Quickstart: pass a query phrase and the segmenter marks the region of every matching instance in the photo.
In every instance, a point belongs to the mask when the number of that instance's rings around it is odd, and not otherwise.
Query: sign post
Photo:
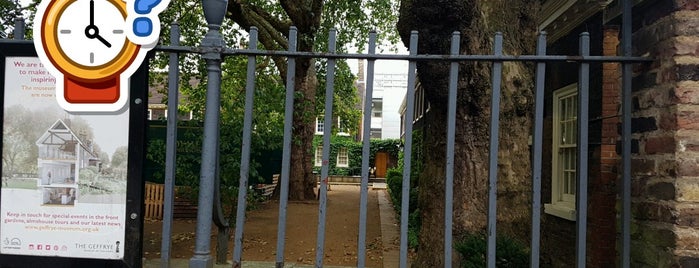
[[[10,42],[0,44],[0,92],[2,96],[2,182],[0,186],[0,267],[124,267],[141,267],[143,187],[142,173],[144,158],[145,111],[147,103],[147,69],[145,63],[131,77],[128,102],[122,109],[112,112],[69,112],[61,108],[56,99],[56,78],[49,73],[37,56],[34,46],[30,43]]]

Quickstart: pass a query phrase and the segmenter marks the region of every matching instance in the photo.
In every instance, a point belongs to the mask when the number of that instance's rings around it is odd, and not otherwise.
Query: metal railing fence
[[[532,215],[530,253],[531,267],[539,267],[541,222],[541,189],[543,138],[545,66],[549,62],[573,62],[579,64],[578,93],[578,165],[576,204],[576,267],[586,267],[587,206],[588,124],[582,123],[588,121],[589,99],[590,62],[617,62],[622,64],[622,139],[621,252],[620,256],[622,267],[630,267],[630,177],[631,67],[633,63],[649,61],[645,58],[631,56],[631,1],[623,0],[622,33],[623,56],[590,56],[590,39],[587,33],[580,34],[580,56],[546,55],[546,32],[539,33],[536,55],[503,55],[503,36],[498,32],[494,37],[494,53],[490,55],[460,55],[460,33],[453,32],[449,55],[434,55],[418,54],[418,33],[414,31],[410,35],[409,55],[390,55],[376,54],[376,32],[369,33],[368,53],[335,53],[335,30],[330,31],[328,52],[296,52],[297,32],[293,26],[289,32],[289,46],[287,51],[258,50],[257,28],[251,26],[248,49],[226,48],[219,30],[225,10],[224,1],[203,0],[209,30],[200,47],[179,46],[179,25],[172,24],[170,45],[156,46],[155,51],[170,52],[169,71],[168,118],[177,118],[179,70],[178,57],[180,53],[200,53],[207,64],[208,77],[198,215],[194,255],[190,260],[190,267],[212,267],[213,261],[210,250],[212,217],[221,210],[215,211],[218,166],[219,112],[221,81],[221,64],[223,57],[243,56],[248,58],[241,166],[233,254],[233,267],[241,267],[250,153],[250,142],[254,101],[256,56],[278,56],[287,58],[285,114],[276,257],[276,267],[283,267],[289,184],[295,68],[296,58],[328,59],[328,70],[333,70],[337,59],[364,59],[368,61],[367,69],[365,99],[372,100],[375,65],[376,60],[409,60],[405,121],[413,122],[414,99],[413,90],[416,84],[416,63],[420,61],[444,61],[450,63],[448,85],[449,92],[446,149],[444,260],[445,267],[452,267],[452,231],[456,102],[459,61],[484,61],[493,63],[490,132],[488,212],[487,223],[487,267],[495,268],[496,211],[500,88],[502,77],[502,63],[508,61],[536,63],[532,147]],[[161,267],[169,267],[173,213],[176,149],[176,120],[168,120],[167,129],[165,190],[161,253]],[[408,267],[408,212],[413,124],[406,124],[405,135],[400,226],[400,268]],[[365,267],[369,153],[369,139],[364,139],[362,149],[360,209],[357,267]],[[318,228],[315,267],[323,267],[327,191],[325,187],[320,187]],[[332,125],[332,114],[334,71],[327,71],[324,125]],[[330,147],[330,128],[325,128],[323,139],[321,178],[327,178]],[[370,113],[364,113],[363,137],[370,137]],[[24,28],[18,21],[14,37],[21,37]],[[371,110],[371,102],[365,102],[365,111]],[[227,227],[227,223],[221,222],[220,227]],[[321,186],[328,183],[321,179]]]

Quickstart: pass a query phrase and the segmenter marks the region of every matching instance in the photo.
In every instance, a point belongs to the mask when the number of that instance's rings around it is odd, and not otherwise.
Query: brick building
[[[634,65],[632,127],[632,208],[631,253],[632,267],[699,267],[699,138],[699,0],[647,0],[633,2],[633,55],[650,57],[655,60],[651,63]],[[572,63],[550,63],[547,67],[543,177],[542,266],[572,267],[575,260],[575,168],[577,92],[578,66]],[[591,63],[589,130],[589,162],[587,256],[588,267],[618,267],[620,202],[618,197],[621,189],[620,112],[621,78],[620,65],[616,63]],[[579,33],[589,31],[591,40],[591,55],[620,56],[621,2],[617,1],[543,1],[540,29],[548,32],[548,54],[578,55]]]

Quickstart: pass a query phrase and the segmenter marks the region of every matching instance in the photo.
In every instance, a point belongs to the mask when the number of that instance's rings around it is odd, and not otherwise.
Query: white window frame
[[[348,151],[346,147],[341,147],[338,149],[337,156],[337,162],[336,166],[339,167],[349,167],[349,158]]]
[[[372,104],[371,117],[374,118],[382,118],[383,114],[383,100],[379,98],[374,98],[376,99],[372,99]],[[376,107],[375,106],[380,103],[381,105],[381,109],[379,109]]]
[[[337,119],[337,123],[338,131],[337,135],[340,136],[349,136],[348,129],[344,126],[343,126],[342,122],[341,117],[338,116]]]
[[[553,92],[552,151],[551,189],[552,193],[551,198],[551,203],[545,204],[544,209],[545,213],[563,218],[572,221],[576,221],[576,200],[575,195],[577,178],[577,115],[578,103],[577,99],[578,91],[578,86],[576,82]],[[569,121],[563,114],[562,100],[573,98],[572,102],[568,103],[568,108],[574,108],[565,110],[568,115]],[[566,153],[568,156],[568,167],[572,166],[573,169],[564,169]],[[574,143],[566,142],[566,138],[571,139],[576,139]],[[569,118],[574,115],[574,119]],[[568,129],[567,133],[563,129]],[[568,178],[566,183],[566,175]]]
[[[324,133],[324,121],[323,117],[316,117],[315,134],[318,135],[323,135]]]
[[[322,153],[323,147],[322,145],[318,145],[316,148],[315,152],[314,163],[315,166],[322,166]]]

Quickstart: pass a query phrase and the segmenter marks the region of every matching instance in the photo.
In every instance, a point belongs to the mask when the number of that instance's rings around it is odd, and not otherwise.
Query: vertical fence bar
[[[408,223],[409,203],[410,185],[412,146],[412,137],[415,90],[416,70],[416,62],[412,58],[409,62],[407,92],[406,96],[405,129],[404,162],[401,195],[401,209],[400,232],[400,268],[407,268],[408,252]],[[411,32],[409,47],[410,56],[417,56],[418,33],[416,30]]]
[[[362,160],[361,182],[359,226],[358,249],[358,256],[357,267],[361,268],[365,267],[366,249],[366,239],[367,209],[369,170],[370,144],[371,115],[373,92],[373,87],[375,60],[369,58],[367,68],[363,121]],[[376,39],[376,32],[372,30],[369,35],[368,55],[375,55]]]
[[[325,99],[324,125],[322,157],[321,178],[319,187],[320,197],[318,227],[317,232],[316,255],[316,260],[315,267],[319,268],[323,267],[324,247],[327,202],[327,189],[329,182],[328,178],[329,168],[330,140],[333,122],[333,116],[332,112],[333,104],[335,68],[335,59],[331,58],[327,60],[326,86]],[[331,29],[329,32],[328,53],[336,53],[336,29]]]
[[[247,189],[249,175],[250,155],[252,124],[252,116],[254,104],[255,77],[256,61],[256,56],[250,55],[248,57],[246,83],[246,92],[244,118],[244,125],[243,134],[239,184],[237,206],[234,242],[233,267],[240,267],[242,259],[242,252],[243,234],[245,218]],[[250,29],[250,36],[248,49],[253,50],[257,50],[258,36],[257,28],[253,26]]]
[[[459,66],[459,62],[453,60],[450,64],[449,82],[447,134],[446,165],[445,200],[445,223],[444,246],[444,268],[451,268],[452,264],[452,236],[453,214],[453,199],[454,169],[455,128],[456,122],[457,88]],[[453,32],[452,36],[450,52],[451,55],[458,55],[460,46],[460,32]]]
[[[625,61],[622,65],[622,164],[622,187],[621,236],[621,267],[626,268],[630,268],[630,249],[631,203],[631,114],[632,108],[631,104],[632,98],[632,64]],[[632,8],[632,4],[630,0],[623,0],[622,29],[622,45],[623,55],[628,57],[632,56],[632,27],[631,22]]]
[[[167,268],[170,266],[170,255],[173,214],[176,174],[177,124],[178,120],[177,113],[178,109],[179,69],[179,54],[174,52],[169,54],[168,91],[168,116],[166,134],[166,149],[165,170],[164,193],[161,251],[161,268]],[[173,46],[179,46],[180,31],[178,22],[172,22],[170,30],[170,44]]]
[[[293,109],[295,86],[295,71],[296,61],[294,57],[290,57],[286,60],[288,61],[286,79],[285,115],[284,118],[284,131],[283,146],[282,165],[279,204],[279,213],[277,237],[276,261],[275,268],[284,268],[284,257],[285,237],[288,199],[291,150]],[[296,52],[297,42],[297,28],[292,26],[289,31],[289,41],[288,52]]]
[[[210,248],[215,178],[216,174],[219,136],[221,75],[222,56],[220,52],[224,44],[223,37],[219,31],[224,17],[227,4],[227,0],[204,0],[202,3],[205,16],[209,29],[201,45],[205,53],[201,56],[207,63],[207,77],[206,107],[205,114],[200,177],[195,247],[194,252],[189,264],[191,268],[207,268],[212,267],[213,261]]]
[[[532,268],[539,268],[540,247],[541,203],[541,183],[543,142],[543,131],[545,76],[546,63],[542,61],[537,62],[536,77],[535,106],[535,111],[533,135],[532,162],[532,190],[533,194],[532,199],[532,225],[531,233],[532,237],[530,247],[531,251],[530,264]],[[537,56],[542,56],[546,55],[546,32],[541,32],[538,37],[537,48]]]
[[[220,147],[216,152],[214,184],[214,195],[213,197],[214,203],[212,219],[217,228],[216,245],[216,263],[226,263],[226,261],[228,250],[229,234],[230,232],[229,223],[225,215],[221,199],[220,178]],[[220,137],[220,127],[217,133],[217,137]]]
[[[489,196],[488,207],[488,232],[487,252],[488,256],[487,261],[487,267],[491,268],[495,268],[496,260],[496,243],[497,203],[497,173],[499,138],[499,118],[501,87],[502,65],[502,61],[493,61],[492,78],[491,117],[490,128],[489,163],[489,183],[488,192]],[[498,32],[495,36],[494,43],[494,56],[502,56],[503,44],[503,38],[502,33]]]
[[[589,63],[583,61],[580,65],[578,89],[578,137],[577,141],[578,145],[577,168],[577,172],[578,176],[576,188],[576,209],[577,215],[576,224],[577,228],[576,235],[576,259],[577,267],[586,267],[586,253],[587,211],[588,158],[588,128],[589,122],[588,118],[589,102]],[[590,41],[589,33],[585,32],[580,35],[580,52],[581,56],[590,56]]]
[[[13,38],[16,40],[24,40],[25,30],[25,23],[24,19],[20,16],[19,16],[15,18],[15,24],[13,32]]]

